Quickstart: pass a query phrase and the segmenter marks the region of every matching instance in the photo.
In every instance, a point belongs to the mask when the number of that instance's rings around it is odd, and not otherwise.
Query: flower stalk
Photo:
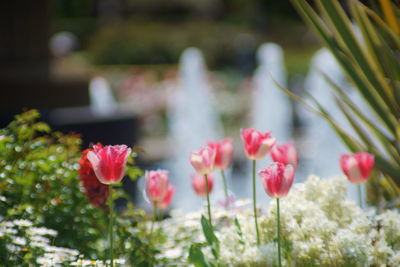
[[[256,160],[253,160],[252,176],[253,176],[252,183],[253,181],[253,207],[254,215],[255,225],[257,240],[257,245],[260,245],[260,239],[258,225],[257,217],[256,200],[256,164]]]
[[[281,245],[280,228],[280,205],[279,198],[276,198],[277,204],[277,226],[278,244],[278,259],[279,267],[282,267],[281,260]]]
[[[229,196],[227,187],[227,183],[225,175],[224,170],[221,170],[221,174],[223,183],[224,190],[225,200],[226,206],[228,209],[230,204],[229,201]]]
[[[207,206],[209,222],[212,228],[212,222],[211,211],[211,207],[209,195],[208,180],[208,176],[209,175],[205,174],[206,188],[207,195],[206,193],[207,199]]]
[[[157,219],[157,201],[155,201],[153,207],[153,215],[151,227],[150,232],[150,233],[151,238],[153,234],[153,230],[155,222]]]
[[[114,244],[113,233],[114,213],[114,208],[113,189],[113,184],[110,184],[109,187],[109,203],[110,209],[109,228],[109,234],[110,250],[109,252],[110,266],[113,267],[113,260],[114,256],[113,251]]]

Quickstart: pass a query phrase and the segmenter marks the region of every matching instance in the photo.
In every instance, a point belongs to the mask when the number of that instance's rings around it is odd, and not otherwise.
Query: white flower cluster
[[[294,186],[288,196],[280,200],[281,220],[282,254],[284,266],[400,266],[400,214],[396,211],[388,211],[378,214],[373,210],[364,211],[352,201],[346,200],[347,182],[343,177],[322,180],[315,176],[310,176],[304,184]],[[209,248],[203,248],[203,252],[207,259],[221,265],[236,266],[277,266],[277,247],[276,202],[272,200],[269,207],[260,209],[259,222],[261,241],[262,245],[257,247],[253,213],[251,208],[243,206],[247,201],[240,201],[240,206],[229,210],[214,207],[212,211],[215,234],[220,241],[219,258],[215,259]],[[166,237],[165,241],[158,244],[161,254],[159,258],[171,264],[186,265],[189,248],[192,242],[205,242],[201,228],[200,221],[201,214],[207,214],[204,210],[199,212],[184,214],[177,212],[172,213],[172,218],[159,223],[157,227],[161,227]]]
[[[79,251],[73,249],[51,246],[52,241],[51,238],[55,238],[57,235],[57,231],[41,227],[34,227],[34,224],[28,220],[0,221],[0,253],[5,257],[8,262],[4,263],[7,266],[20,266],[28,264],[34,266],[92,266],[109,266],[109,261],[107,264],[102,261],[90,260],[83,259],[83,255],[79,256]],[[120,266],[125,264],[125,260],[121,259],[114,259],[115,266]]]
[[[41,227],[34,227],[32,221],[19,219],[20,220],[6,221],[0,221],[0,240],[6,244],[2,253],[7,253],[7,260],[13,264],[17,264],[20,260],[23,263],[27,263],[32,256],[36,260],[35,264],[42,266],[56,266],[75,261],[75,260],[80,253],[76,250],[52,246],[50,238],[56,236],[57,232],[53,230]]]

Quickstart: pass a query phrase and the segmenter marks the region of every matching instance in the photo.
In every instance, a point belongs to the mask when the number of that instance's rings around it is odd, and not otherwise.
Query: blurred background
[[[339,174],[339,167],[332,163],[345,149],[323,120],[311,115],[284,95],[276,86],[275,82],[299,94],[306,88],[325,98],[327,107],[334,102],[322,87],[327,86],[322,80],[319,69],[323,69],[334,76],[334,80],[344,84],[344,77],[330,53],[322,49],[316,38],[305,25],[288,1],[190,0],[56,0],[28,1],[17,0],[3,2],[1,11],[0,60],[0,127],[7,125],[15,115],[25,109],[35,108],[40,110],[43,119],[56,130],[81,133],[84,149],[91,143],[124,144],[143,147],[147,152],[139,154],[138,164],[145,169],[162,167],[170,170],[172,180],[178,187],[175,205],[187,208],[196,204],[189,201],[181,204],[190,185],[189,175],[193,172],[188,160],[190,151],[201,147],[209,140],[219,140],[226,136],[233,137],[235,146],[235,158],[229,177],[230,188],[239,197],[250,196],[249,171],[240,138],[240,129],[250,127],[265,131],[270,129],[279,142],[294,141],[300,153],[300,168],[296,179],[301,182],[310,171],[322,175]],[[134,195],[140,195],[140,182],[137,190],[132,184],[125,187]],[[219,198],[218,185],[214,198]],[[319,138],[315,133],[316,125],[319,130]],[[263,168],[268,160],[258,166]],[[327,164],[320,161],[324,157]]]

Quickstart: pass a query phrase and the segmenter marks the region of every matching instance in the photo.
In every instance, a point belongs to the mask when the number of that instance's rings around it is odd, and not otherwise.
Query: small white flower
[[[0,226],[6,227],[10,228],[14,226],[14,223],[9,221],[5,221],[1,223]]]
[[[20,237],[16,237],[12,239],[12,242],[17,245],[24,246],[25,246],[27,242],[25,238]]]
[[[169,249],[163,252],[163,253],[165,256],[165,257],[173,259],[180,257],[182,254],[182,249],[180,248],[172,248],[174,249]]]
[[[49,229],[42,227],[32,227],[27,230],[27,232],[28,234],[33,236],[34,235],[45,235],[54,236],[52,237],[57,236],[57,231],[50,229]]]
[[[32,222],[28,220],[21,219],[19,220],[14,220],[13,223],[18,226],[21,227],[29,227],[33,225],[33,223]]]

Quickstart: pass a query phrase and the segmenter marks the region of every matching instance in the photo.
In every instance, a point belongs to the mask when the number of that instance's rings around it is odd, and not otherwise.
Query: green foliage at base
[[[83,192],[78,174],[79,162],[81,155],[81,139],[76,135],[67,135],[57,132],[52,132],[47,124],[37,121],[40,115],[35,109],[16,116],[14,121],[0,131],[0,196],[7,200],[0,205],[0,221],[9,221],[17,219],[28,219],[37,225],[56,230],[59,234],[52,245],[78,250],[87,257],[102,259],[105,254],[108,216],[107,211],[92,206]],[[139,220],[143,220],[144,215],[143,211],[133,209],[132,205],[128,205],[128,209],[117,219],[116,226],[117,231],[116,238],[117,249],[116,255],[129,254],[126,248],[134,250],[138,247],[146,248],[142,241],[138,243],[140,233],[131,233],[131,229]],[[130,157],[127,172],[131,179],[135,179],[142,173],[134,164],[134,160]],[[133,256],[139,259],[142,255],[139,249]],[[122,191],[118,190],[118,196],[126,196]],[[151,254],[151,248],[144,253]]]

